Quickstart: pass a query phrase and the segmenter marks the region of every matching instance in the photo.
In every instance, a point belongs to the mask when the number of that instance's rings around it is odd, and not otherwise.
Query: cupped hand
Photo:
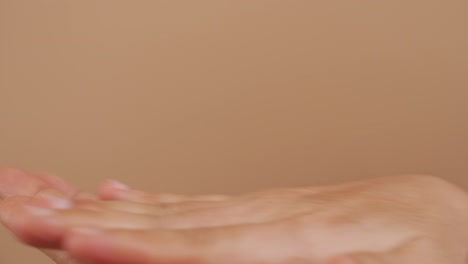
[[[45,208],[36,205],[37,201],[24,201],[22,206],[10,207],[2,213],[13,220],[8,225],[22,241],[31,245],[65,250],[76,259],[84,262],[118,264],[137,263],[193,263],[200,264],[223,263],[253,263],[366,264],[391,263],[408,264],[419,263],[440,264],[445,263],[466,264],[468,248],[468,200],[466,192],[443,180],[428,176],[394,176],[328,186],[278,189],[231,197],[215,195],[192,197],[173,195],[152,195],[122,187],[109,196],[109,186],[100,189],[101,197],[115,201],[107,201],[76,198],[73,202],[61,204],[59,208]]]

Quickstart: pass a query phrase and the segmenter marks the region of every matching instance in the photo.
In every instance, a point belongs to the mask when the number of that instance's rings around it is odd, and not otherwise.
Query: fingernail
[[[49,216],[54,214],[55,212],[52,210],[46,208],[33,206],[29,205],[26,205],[25,208],[29,213],[38,216]]]
[[[45,200],[48,204],[51,207],[55,209],[68,209],[72,207],[72,202],[69,200],[65,198],[60,194],[56,193],[53,191],[45,191],[40,193],[36,196],[37,198]]]
[[[109,180],[109,182],[114,189],[121,190],[130,190],[130,187],[127,185],[121,182],[114,180]]]
[[[102,231],[102,230],[96,228],[92,228],[83,227],[79,228],[74,228],[73,227],[72,232],[80,235],[91,236],[96,235],[103,232]]]

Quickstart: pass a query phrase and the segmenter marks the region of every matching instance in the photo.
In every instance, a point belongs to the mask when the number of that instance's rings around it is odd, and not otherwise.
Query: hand
[[[7,212],[12,211],[19,207],[25,203],[31,202],[31,198],[35,198],[33,203],[37,206],[48,207],[62,207],[67,203],[68,199],[93,200],[100,198],[107,200],[123,200],[143,202],[149,204],[159,202],[171,202],[179,201],[187,198],[181,195],[165,194],[156,195],[134,190],[129,190],[128,187],[118,182],[110,180],[103,183],[99,189],[100,196],[82,192],[75,186],[56,176],[49,174],[29,173],[21,170],[10,168],[0,168],[0,210],[5,219],[4,224],[11,225],[16,219],[6,219]],[[60,250],[53,250],[41,248],[38,249],[58,264],[74,264],[78,262],[69,256],[67,253]],[[196,198],[206,200],[215,200],[220,198],[220,196],[207,196]]]
[[[458,188],[440,179],[426,176],[403,176],[376,179],[330,186],[273,190],[233,197],[219,197],[213,200],[182,199],[169,202],[158,202],[154,204],[78,199],[67,209],[48,210],[31,207],[16,207],[1,214],[16,220],[9,223],[10,228],[25,242],[32,245],[63,249],[77,259],[87,262],[122,264],[131,263],[292,263],[362,264],[393,263],[405,264],[422,263],[439,264],[444,263],[463,264],[467,261],[468,229],[468,195]],[[119,194],[131,196],[139,193],[132,190],[121,190]],[[152,195],[143,195],[146,199]]]
[[[7,211],[11,210],[21,204],[19,201],[25,201],[29,199],[28,197],[36,196],[37,197],[46,197],[52,193],[54,195],[59,195],[67,197],[72,197],[79,193],[79,189],[60,178],[49,174],[35,174],[15,169],[7,168],[0,168],[0,200],[0,211],[6,210]],[[45,249],[39,249],[58,264],[70,264],[77,263],[64,252]],[[47,198],[42,202],[46,205],[48,205]]]

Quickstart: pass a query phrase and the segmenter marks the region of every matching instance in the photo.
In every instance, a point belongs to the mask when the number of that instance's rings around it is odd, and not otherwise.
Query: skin
[[[418,263],[439,264],[443,263],[466,264],[468,253],[468,195],[454,185],[435,177],[413,175],[388,177],[328,186],[278,189],[263,191],[231,197],[219,195],[191,196],[168,194],[149,194],[112,182],[103,183],[98,193],[101,199],[82,193],[63,182],[31,183],[34,177],[23,180],[29,183],[27,191],[0,171],[1,193],[5,194],[0,209],[1,220],[21,241],[33,246],[58,250],[63,250],[57,263],[86,263],[121,264],[134,263],[195,264],[234,263],[297,264],[301,263],[318,264],[384,264],[391,263],[408,264]]]
[[[216,201],[224,198],[226,196],[215,195],[193,196],[189,197],[180,195],[170,194],[151,194],[135,190],[131,190],[126,186],[111,180],[104,182],[100,187],[98,191],[98,195],[84,192],[72,184],[52,174],[40,173],[31,173],[21,170],[13,168],[0,168],[0,217],[4,220],[8,217],[8,212],[13,211],[27,203],[31,203],[35,206],[50,208],[54,208],[54,199],[79,200],[98,200],[96,199],[120,201],[116,203],[110,202],[107,204],[112,207],[126,208],[126,201],[130,202],[133,201],[148,204],[155,204],[159,202],[175,202],[184,200],[203,201]],[[68,253],[61,250],[46,249],[38,247],[38,249],[58,264],[75,264],[80,263],[69,255]],[[12,219],[4,221],[5,227],[16,219]]]

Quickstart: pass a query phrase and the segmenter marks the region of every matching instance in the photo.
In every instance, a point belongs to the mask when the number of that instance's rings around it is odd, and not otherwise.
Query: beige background
[[[389,174],[419,172],[443,176],[468,188],[468,2],[463,0],[348,1],[264,0],[173,1],[159,0],[138,1],[96,0],[73,1],[53,0],[0,0],[0,166],[15,166],[31,170],[54,172],[91,191],[103,179],[113,177],[150,191],[203,192],[220,192],[235,193],[283,185],[289,186],[324,183]],[[21,247],[3,230],[0,234],[0,263],[50,263],[33,250]]]

